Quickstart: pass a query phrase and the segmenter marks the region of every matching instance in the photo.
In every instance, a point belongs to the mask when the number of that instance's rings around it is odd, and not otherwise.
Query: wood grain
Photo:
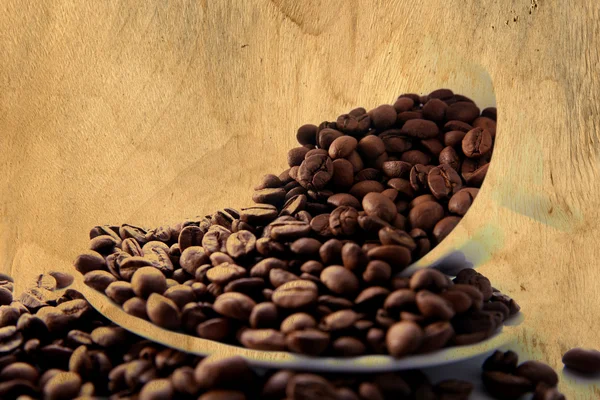
[[[573,346],[600,347],[599,211],[600,71],[600,4],[595,0],[566,2],[545,0],[479,1],[474,0],[418,1],[299,1],[295,0],[211,1],[124,1],[88,2],[5,0],[0,5],[0,270],[16,276],[18,291],[43,270],[68,269],[77,253],[86,247],[88,229],[97,224],[126,222],[151,226],[211,212],[222,206],[246,206],[259,175],[284,170],[287,150],[295,144],[295,129],[303,123],[319,123],[357,106],[371,107],[394,100],[402,91],[425,92],[444,85],[484,103],[491,100],[492,83],[499,112],[497,149],[482,194],[453,237],[479,236],[488,253],[480,270],[522,305],[526,319],[516,338],[526,354],[560,368],[561,353]],[[584,385],[572,377],[562,377],[561,388],[570,399],[600,398],[600,386]]]

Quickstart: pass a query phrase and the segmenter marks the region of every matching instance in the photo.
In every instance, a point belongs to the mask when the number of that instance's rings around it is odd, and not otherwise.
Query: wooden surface
[[[69,268],[76,254],[86,247],[89,228],[97,224],[126,222],[151,226],[211,212],[222,206],[246,206],[259,175],[284,170],[287,149],[295,145],[295,130],[299,125],[332,119],[358,105],[368,108],[393,100],[402,92],[424,92],[445,85],[482,103],[493,101],[490,76],[499,112],[497,145],[491,168],[479,198],[450,241],[473,236],[483,249],[481,271],[521,304],[526,318],[515,339],[528,356],[560,367],[561,354],[572,346],[600,347],[599,145],[600,135],[600,90],[599,77],[600,5],[594,0],[565,2],[540,0],[486,1],[300,1],[296,0],[93,2],[3,0],[0,7],[0,270],[15,275],[20,290],[40,271]],[[586,386],[572,377],[562,376],[561,388],[570,398],[599,399],[600,385]]]

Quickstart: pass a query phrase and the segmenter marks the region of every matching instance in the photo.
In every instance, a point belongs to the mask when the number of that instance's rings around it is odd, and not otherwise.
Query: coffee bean
[[[304,329],[302,330],[297,330],[293,331],[286,336],[286,343],[288,350],[297,353],[309,355],[313,356],[317,356],[323,353],[329,345],[330,337],[328,333],[313,329]]]
[[[319,254],[319,250],[321,246],[321,242],[313,238],[300,238],[293,242],[290,246],[290,250],[295,254],[302,257],[311,258],[315,257]]]
[[[56,282],[56,289],[62,289],[71,285],[74,279],[72,275],[63,272],[57,271],[53,271],[48,274],[55,278]]]
[[[275,290],[272,298],[274,303],[279,307],[287,309],[297,309],[309,306],[316,302],[318,295],[318,290],[316,284],[312,282],[303,280],[297,280],[288,282],[282,285]]]
[[[461,218],[453,216],[449,216],[442,219],[434,226],[432,233],[435,239],[436,243],[439,243],[448,236],[449,233],[457,226],[461,219]]]
[[[181,315],[177,304],[172,300],[157,293],[152,293],[148,299],[146,307],[146,312],[150,320],[157,325],[166,329],[175,330],[181,326]]]
[[[106,263],[102,255],[92,250],[88,250],[77,257],[74,263],[75,269],[76,269],[83,274],[85,274],[88,272],[96,270],[106,270]]]
[[[414,352],[418,349],[422,342],[424,333],[420,327],[415,322],[401,321],[391,326],[387,332],[386,337],[386,346],[391,356],[398,358]]]
[[[533,389],[532,382],[525,378],[498,371],[484,371],[482,376],[483,383],[487,391],[497,397],[514,399],[518,398]]]
[[[363,275],[364,281],[370,284],[382,284],[386,282],[391,278],[392,270],[389,264],[382,261],[373,260],[369,263]]]
[[[166,289],[166,279],[162,273],[157,269],[153,267],[142,267],[135,272],[132,277],[131,280],[132,289],[136,295],[143,298],[147,298],[151,293],[158,293],[162,294]]]
[[[396,272],[408,266],[411,261],[411,253],[409,249],[400,245],[381,245],[383,246],[378,246],[368,251],[367,254],[370,259],[383,261],[389,264],[395,272]]]
[[[123,303],[123,310],[127,313],[136,317],[147,320],[149,319],[146,310],[146,301],[137,297],[133,297]]]
[[[84,283],[94,289],[98,291],[104,292],[111,283],[115,283],[117,280],[112,274],[106,271],[100,270],[96,270],[88,272],[84,276]]]
[[[456,171],[448,164],[441,164],[440,166],[432,168],[427,175],[427,183],[433,195],[438,199],[442,199],[449,198],[459,190],[462,188],[462,180]]]
[[[465,159],[462,165],[461,169],[461,173],[467,185],[474,187],[480,187],[487,173],[489,166],[489,162],[484,158],[480,159]]]
[[[434,122],[422,119],[411,119],[406,121],[401,129],[401,133],[406,136],[413,138],[420,139],[427,139],[436,137],[439,133],[439,130],[437,126]]]
[[[285,221],[283,222],[274,222],[269,225],[271,229],[270,237],[274,240],[281,241],[288,241],[296,239],[305,236],[309,233],[311,229],[311,225],[305,222],[301,221]]]
[[[311,144],[316,144],[317,126],[310,124],[306,124],[299,127],[296,136],[298,143],[302,145]]]
[[[335,340],[332,344],[332,348],[333,352],[336,356],[343,357],[356,357],[362,355],[366,352],[366,346],[359,340],[353,337],[341,337]]]
[[[245,277],[247,273],[246,269],[238,265],[225,262],[227,263],[218,264],[218,266],[208,269],[206,273],[206,277],[210,282],[215,283],[219,285],[224,285],[234,280],[239,279]]]
[[[204,359],[195,367],[194,375],[196,382],[201,390],[205,390],[210,388],[243,387],[247,384],[250,384],[253,377],[253,374],[245,360],[239,356],[225,357],[214,355]]]
[[[443,218],[444,214],[443,208],[438,202],[429,201],[417,205],[410,210],[408,218],[410,224],[413,229],[421,229],[425,231],[431,231],[438,222]]]
[[[471,269],[462,269],[458,274],[454,280],[454,283],[459,284],[467,284],[476,287],[482,293],[484,301],[488,301],[492,296],[493,292],[491,284],[489,280],[484,276]]]
[[[489,131],[478,127],[469,131],[466,135],[462,141],[462,148],[463,152],[467,157],[472,158],[478,158],[490,152],[492,147],[492,136]]]
[[[271,329],[247,329],[241,334],[240,341],[245,347],[256,350],[275,351],[282,351],[286,349],[285,335],[277,330]]]
[[[135,256],[123,258],[119,262],[119,257],[118,255],[114,262],[118,268],[118,273],[120,277],[126,281],[130,281],[136,271],[142,268],[146,267],[150,267],[154,268],[151,261],[143,257],[139,256]]]
[[[485,371],[499,371],[511,374],[515,374],[514,373],[517,367],[518,359],[518,355],[512,351],[508,351],[504,353],[500,351],[495,351],[491,356],[487,358],[481,368]]]
[[[446,120],[454,120],[461,121],[466,123],[470,123],[478,117],[480,112],[479,108],[474,104],[469,102],[460,101],[450,105],[446,110]]]
[[[108,297],[115,302],[122,305],[126,301],[135,296],[132,286],[129,282],[120,281],[116,281],[111,283],[106,287],[105,292]]]
[[[328,150],[329,157],[333,160],[340,158],[345,158],[349,156],[357,147],[358,141],[354,137],[350,136],[340,136],[333,141],[330,146]]]
[[[197,335],[202,338],[212,340],[218,341],[222,341],[226,339],[230,334],[232,329],[231,324],[229,320],[224,318],[213,318],[208,320],[197,325],[196,330]]]
[[[333,141],[339,137],[343,136],[343,133],[335,129],[331,128],[324,128],[319,131],[317,135],[317,141],[318,147],[323,149],[328,150]]]
[[[189,274],[194,275],[196,271],[201,265],[206,264],[209,260],[209,256],[203,247],[199,246],[190,246],[185,249],[182,253],[179,262],[183,270]]]
[[[423,340],[418,350],[421,353],[426,353],[440,349],[446,346],[454,334],[454,330],[451,324],[447,322],[440,321],[427,325],[424,330]]]
[[[433,98],[428,101],[422,108],[424,118],[438,123],[444,120],[446,110],[448,106],[446,103],[439,99]]]
[[[255,329],[273,328],[278,326],[278,322],[279,322],[277,309],[274,303],[268,302],[258,304],[253,308],[249,318],[250,326]]]
[[[329,218],[329,228],[333,234],[337,236],[342,235],[352,235],[356,231],[358,223],[358,214],[357,210],[351,207],[345,206],[341,206],[332,211]]]
[[[360,201],[368,194],[372,192],[380,193],[386,189],[380,182],[373,180],[364,180],[354,184],[349,191],[349,195],[350,194],[355,197]]]
[[[226,244],[228,239],[231,234],[230,230],[219,225],[212,225],[209,229],[205,234],[202,240],[202,246],[207,253],[222,252],[226,252]],[[183,252],[182,255],[183,258]]]
[[[468,210],[471,206],[477,195],[479,190],[475,188],[463,188],[454,194],[448,203],[448,207],[449,211],[460,216],[464,216]]]
[[[72,399],[78,396],[82,383],[81,378],[76,373],[70,372],[58,372],[51,378],[47,382],[44,386],[43,392],[45,399],[53,400]]]
[[[594,374],[600,372],[600,352],[594,349],[574,348],[565,353],[562,358],[562,361],[567,368],[585,374]]]
[[[251,298],[241,293],[229,292],[218,296],[214,303],[214,309],[220,314],[227,317],[242,321],[248,321],[251,313],[252,309],[256,304]]]
[[[298,174],[297,181],[304,187],[309,190],[319,190],[324,188],[331,179],[333,174],[333,165],[330,157],[322,155],[313,155],[303,161],[298,170]]]
[[[452,309],[451,304],[441,297],[433,293],[426,290],[420,290],[416,296],[416,303],[418,308],[422,315],[428,318],[437,318],[443,320],[450,320],[455,314],[454,310]]]
[[[308,400],[312,399],[333,400],[338,400],[335,388],[333,385],[324,378],[317,375],[302,373],[294,376],[287,382],[286,391],[287,398],[297,400]]]
[[[397,214],[396,207],[392,200],[391,200],[384,195],[380,193],[369,193],[362,199],[362,205],[367,215],[371,216],[375,216],[389,222],[393,221]]]
[[[489,131],[493,139],[496,135],[496,121],[493,119],[489,118],[485,116],[480,116],[473,121],[472,126],[475,128],[481,128],[485,130]]]
[[[402,161],[414,166],[414,165],[421,164],[426,165],[430,163],[431,157],[427,154],[421,151],[417,150],[410,150],[403,153],[400,159]]]
[[[324,285],[333,292],[343,296],[353,296],[358,292],[359,286],[359,282],[356,276],[349,270],[341,266],[328,266],[321,273],[320,278]]]
[[[526,378],[535,385],[541,382],[545,383],[554,388],[558,383],[558,376],[551,367],[543,363],[536,361],[525,361],[516,368],[515,375]]]

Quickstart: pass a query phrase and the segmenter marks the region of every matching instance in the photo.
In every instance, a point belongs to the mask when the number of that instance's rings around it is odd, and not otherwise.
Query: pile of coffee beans
[[[0,398],[66,400],[75,398],[81,400],[105,398],[151,400],[188,399],[211,400],[239,400],[263,398],[267,400],[306,400],[320,398],[326,400],[375,400],[400,399],[429,400],[468,399],[474,387],[473,383],[459,380],[446,380],[433,384],[423,372],[414,370],[395,373],[348,375],[332,374],[322,375],[284,370],[257,373],[240,357],[223,358],[212,356],[204,359],[174,350],[138,337],[115,325],[98,314],[77,291],[68,289],[61,294],[54,291],[70,284],[73,278],[60,273],[40,276],[35,285],[18,301],[12,301],[12,278],[0,275],[0,284],[11,296],[2,298],[3,303],[11,303],[0,307]],[[522,382],[528,381],[527,392],[535,386],[537,400],[564,400],[554,388],[557,377],[546,365],[529,361],[517,367],[516,354],[496,352],[484,364],[484,383],[491,394],[500,398],[508,398],[525,386]],[[45,295],[44,299],[32,296],[37,290]]]
[[[163,328],[182,331],[202,338],[240,345],[254,350],[287,351],[314,356],[352,357],[372,353],[401,357],[409,354],[429,352],[446,346],[470,344],[486,339],[500,327],[505,319],[519,311],[519,307],[512,299],[493,288],[489,280],[473,269],[464,269],[452,280],[436,269],[421,269],[408,278],[393,278],[389,262],[371,257],[354,241],[342,242],[336,239],[313,246],[309,237],[289,245],[296,250],[312,245],[311,253],[297,251],[293,259],[270,257],[244,262],[238,250],[250,248],[250,231],[230,233],[222,251],[206,252],[206,246],[187,246],[177,261],[171,259],[166,242],[151,240],[141,246],[136,238],[121,238],[121,248],[117,244],[116,234],[95,236],[91,241],[92,250],[79,256],[75,264],[89,286],[103,292],[131,315],[148,320]],[[381,238],[398,238],[399,230],[384,227],[379,231]],[[227,229],[218,224],[216,230],[208,230],[204,238]],[[125,232],[131,227],[121,226],[118,231]],[[109,227],[94,229],[108,231]]]
[[[393,103],[371,109],[357,108],[331,122],[300,126],[296,136],[300,146],[288,151],[289,169],[278,175],[265,175],[253,194],[254,206],[240,209],[226,208],[208,216],[191,219],[176,225],[147,229],[130,225],[94,227],[90,233],[90,250],[80,255],[74,263],[88,285],[104,293],[132,315],[149,320],[166,329],[184,331],[200,337],[262,350],[283,350],[312,355],[356,356],[369,353],[388,353],[398,357],[411,353],[431,351],[452,344],[471,343],[485,339],[510,315],[519,310],[514,301],[492,289],[488,280],[471,270],[458,277],[455,285],[440,273],[426,272],[407,280],[393,277],[444,239],[465,214],[475,198],[489,166],[496,132],[496,108],[481,110],[470,99],[444,88],[423,96],[403,94]]]
[[[488,392],[499,398],[512,399],[516,399],[529,392],[534,392],[533,400],[558,400],[566,398],[556,389],[559,380],[558,376],[554,370],[546,364],[536,361],[527,361],[518,365],[518,358],[517,354],[511,351],[503,352],[497,351],[485,361],[482,367],[483,371],[482,378],[485,387]]]

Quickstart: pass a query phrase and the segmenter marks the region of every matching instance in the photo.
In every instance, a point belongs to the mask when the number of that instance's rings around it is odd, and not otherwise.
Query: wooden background
[[[222,206],[246,206],[259,175],[284,170],[287,150],[294,145],[297,126],[332,119],[356,106],[370,107],[392,101],[402,92],[425,92],[443,85],[483,103],[493,101],[491,81],[499,110],[497,147],[484,189],[471,211],[449,241],[476,235],[487,253],[480,268],[497,287],[518,299],[526,316],[516,338],[525,354],[560,368],[561,353],[574,346],[600,347],[599,145],[600,135],[600,10],[596,0],[428,1],[293,0],[215,1],[38,1],[2,0],[0,8],[0,271],[15,275],[19,291],[42,271],[70,268],[73,258],[87,245],[89,228],[97,224],[126,222],[151,226],[211,212]],[[571,398],[599,399],[600,387],[563,375],[560,388]]]

